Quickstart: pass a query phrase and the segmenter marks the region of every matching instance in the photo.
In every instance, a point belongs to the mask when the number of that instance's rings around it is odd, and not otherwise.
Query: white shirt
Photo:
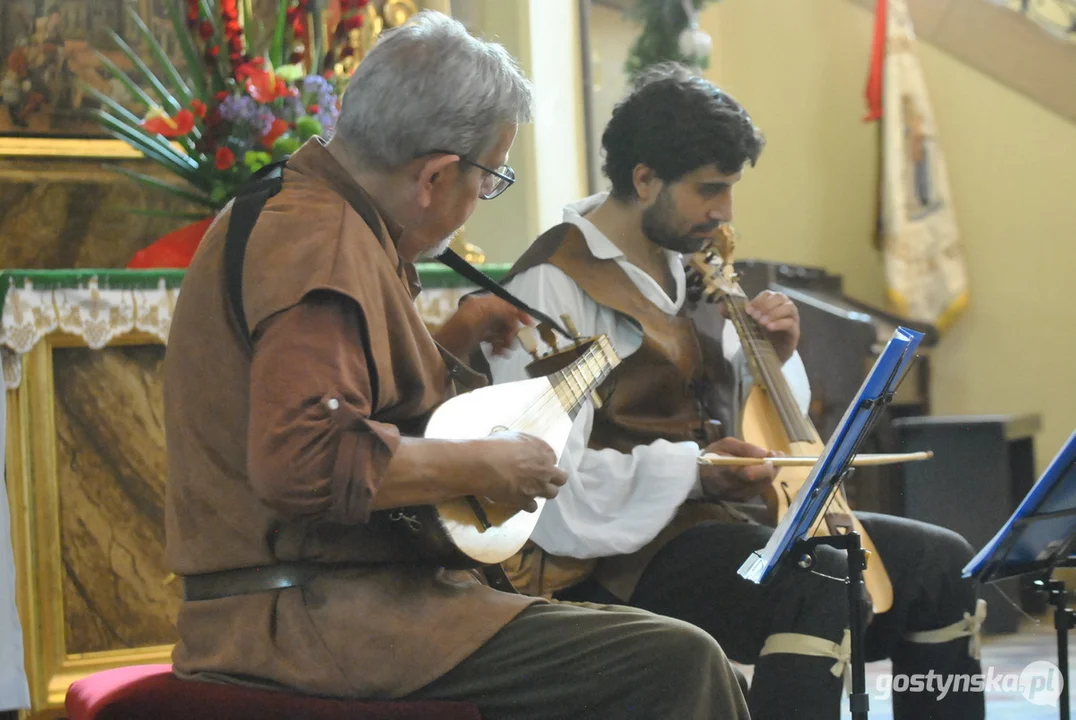
[[[701,450],[696,442],[670,442],[663,440],[635,447],[629,455],[612,449],[595,450],[587,447],[592,427],[594,408],[589,401],[580,409],[559,465],[569,477],[555,499],[546,503],[531,539],[550,554],[579,558],[592,558],[632,553],[647,544],[669,523],[679,506],[687,499],[700,493],[697,458]],[[555,319],[568,312],[581,336],[607,335],[621,359],[626,359],[642,345],[642,331],[609,308],[597,304],[561,270],[545,263],[521,273],[504,286],[527,304]],[[686,300],[686,275],[681,254],[667,251],[670,270],[675,281],[676,299],[669,298],[659,284],[643,270],[628,262],[619,248],[583,216],[603,202],[608,193],[601,193],[566,207],[563,220],[579,227],[592,254],[599,259],[613,259],[648,300],[667,314],[676,315]],[[488,345],[482,346],[495,384],[527,379],[526,366],[534,359],[516,342],[505,357],[493,356]],[[806,414],[810,399],[810,388],[801,359],[796,352],[782,368],[801,410]],[[726,322],[722,334],[723,354],[745,379],[751,376],[735,329]]]

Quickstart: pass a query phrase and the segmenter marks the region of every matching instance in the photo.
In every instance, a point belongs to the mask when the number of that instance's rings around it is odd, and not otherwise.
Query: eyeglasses
[[[479,198],[488,200],[496,198],[515,182],[515,176],[513,168],[506,164],[502,164],[496,169],[492,169],[465,158],[462,154],[445,150],[433,150],[429,152],[459,156],[461,163],[465,163],[481,170],[485,173],[482,178],[480,187]]]

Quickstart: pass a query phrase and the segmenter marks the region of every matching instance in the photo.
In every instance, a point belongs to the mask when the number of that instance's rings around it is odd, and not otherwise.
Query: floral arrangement
[[[338,117],[340,96],[361,52],[358,34],[367,18],[369,0],[331,0],[332,28],[319,0],[280,0],[272,30],[261,44],[250,0],[175,0],[166,4],[185,66],[182,70],[171,60],[136,12],[128,5],[128,12],[151,54],[155,71],[115,32],[110,36],[144,82],[138,83],[104,55],[98,55],[110,73],[122,84],[141,110],[141,115],[90,87],[84,88],[102,104],[94,113],[99,123],[111,134],[132,146],[180,180],[178,184],[120,167],[111,168],[143,183],[205,208],[205,212],[169,213],[193,219],[214,215],[259,168],[293,153],[303,142],[316,135],[330,136]]]

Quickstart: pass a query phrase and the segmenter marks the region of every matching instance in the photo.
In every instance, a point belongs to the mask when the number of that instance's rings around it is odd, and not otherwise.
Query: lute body
[[[731,228],[722,226],[715,244],[691,258],[691,266],[701,277],[703,293],[715,300],[724,300],[751,369],[754,382],[743,407],[741,421],[743,441],[791,456],[819,457],[824,451],[824,443],[811,422],[801,411],[781,369],[782,365],[765,331],[745,310],[748,298],[736,280],[732,258],[734,245]],[[842,484],[831,494],[829,506],[811,530],[811,536],[843,534],[852,529],[860,535],[862,546],[870,553],[864,580],[871,597],[875,613],[884,613],[892,606],[893,588],[882,559],[870,537],[851,510]],[[779,523],[788,511],[791,503],[807,480],[812,469],[810,465],[778,467],[774,482],[763,495],[774,520]]]
[[[552,448],[559,462],[568,439],[574,418],[585,400],[620,362],[607,336],[599,336],[579,344],[574,361],[562,369],[542,377],[484,387],[452,398],[437,408],[429,420],[424,434],[426,438],[449,440],[477,439],[505,431],[517,431],[540,438]],[[500,563],[515,555],[525,545],[536,525],[545,502],[544,498],[535,498],[538,510],[531,512],[483,498],[467,497],[434,505],[404,508],[390,513],[390,518],[402,524],[409,532],[425,559],[448,568],[460,569]]]

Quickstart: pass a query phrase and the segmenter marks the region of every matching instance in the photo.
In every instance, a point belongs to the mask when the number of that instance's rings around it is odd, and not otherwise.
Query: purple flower
[[[322,126],[324,137],[331,135],[338,116],[338,111],[336,107],[336,95],[333,85],[325,78],[319,75],[308,75],[303,79],[301,90],[305,107],[317,105],[319,110],[315,117]]]
[[[275,119],[273,113],[268,109],[262,106],[250,97],[245,95],[229,95],[220,105],[220,115],[225,120],[236,123],[244,123],[251,127],[259,136],[269,132]]]
[[[281,118],[292,124],[305,114],[305,110],[301,98],[289,96],[283,100],[284,105],[281,114]]]

